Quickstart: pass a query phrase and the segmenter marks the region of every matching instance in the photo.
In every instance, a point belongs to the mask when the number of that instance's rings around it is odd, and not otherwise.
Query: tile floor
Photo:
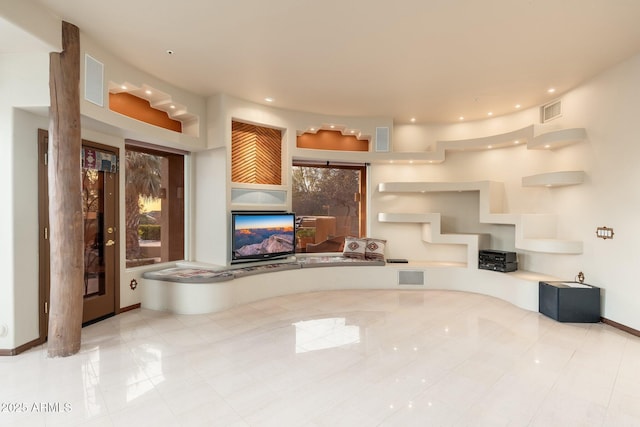
[[[0,426],[303,426],[640,426],[640,339],[602,324],[563,324],[488,296],[446,291],[373,291],[316,292],[273,298],[210,315],[174,315],[141,309],[123,314],[84,328],[82,352],[69,358],[48,359],[43,346],[14,357],[0,357]]]

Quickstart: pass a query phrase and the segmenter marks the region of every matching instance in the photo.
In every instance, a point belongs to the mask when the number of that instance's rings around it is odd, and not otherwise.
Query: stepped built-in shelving
[[[504,183],[494,181],[472,181],[470,182],[386,182],[378,184],[378,191],[382,193],[411,193],[458,192],[475,191],[479,192],[479,222],[485,224],[513,225],[515,230],[515,248],[527,251],[560,254],[581,254],[584,246],[581,241],[558,239],[556,215],[550,214],[515,214],[504,211]],[[535,135],[535,127],[532,125],[515,131],[487,137],[452,141],[437,141],[435,151],[421,154],[418,159],[429,162],[444,161],[446,150],[455,150],[460,151],[502,148],[526,143],[528,149],[554,150],[586,140],[587,135],[585,128],[577,128],[558,130]],[[482,247],[484,240],[480,235],[454,234],[441,234],[441,217],[439,213],[392,213],[382,212],[377,215],[380,222],[412,223],[423,223],[422,240],[431,243],[442,243],[467,245],[467,267],[477,267],[477,252]],[[582,171],[555,171],[522,177],[522,187],[560,187],[583,184],[586,174]],[[395,153],[395,155],[402,154],[402,158],[409,158],[410,153]]]
[[[479,223],[513,225],[515,229],[515,245],[516,249],[539,252],[562,254],[577,254],[582,253],[582,241],[562,240],[557,238],[555,214],[512,214],[503,212],[503,196],[504,192],[503,183],[492,181],[478,181],[474,182],[402,182],[380,183],[377,191],[384,193],[419,193],[479,191]],[[477,266],[477,251],[482,248],[483,240],[478,235],[458,234],[441,234],[441,218],[439,213],[378,213],[379,222],[415,223],[423,223],[422,239],[427,242],[434,243],[462,244],[467,245],[467,264],[469,268]]]

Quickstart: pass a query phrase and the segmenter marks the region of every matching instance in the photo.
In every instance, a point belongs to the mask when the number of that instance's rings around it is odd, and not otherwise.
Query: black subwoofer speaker
[[[551,318],[561,322],[586,323],[595,323],[600,322],[600,288],[576,282],[547,282],[539,281],[539,312]]]

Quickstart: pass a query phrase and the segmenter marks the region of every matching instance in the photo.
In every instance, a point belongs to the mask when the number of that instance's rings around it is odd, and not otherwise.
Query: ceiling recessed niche
[[[199,117],[189,112],[186,106],[173,101],[171,95],[145,84],[138,86],[127,82],[121,83],[109,82],[109,110],[148,124],[195,137],[199,137]]]
[[[296,141],[297,148],[319,149],[341,151],[369,151],[369,146],[370,142],[368,138],[364,137],[356,130],[348,130],[342,126],[331,125],[328,130],[323,128],[319,129],[313,128],[307,132],[298,133]]]

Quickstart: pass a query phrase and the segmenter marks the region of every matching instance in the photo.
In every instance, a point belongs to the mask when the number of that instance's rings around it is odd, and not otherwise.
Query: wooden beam
[[[63,52],[50,54],[50,111],[48,160],[50,234],[50,297],[48,339],[48,357],[65,357],[76,353],[80,350],[83,304],[83,220],[81,190],[81,165],[80,161],[81,145],[80,102],[79,84],[80,80],[80,44],[79,29],[70,23],[62,22],[62,40]]]

